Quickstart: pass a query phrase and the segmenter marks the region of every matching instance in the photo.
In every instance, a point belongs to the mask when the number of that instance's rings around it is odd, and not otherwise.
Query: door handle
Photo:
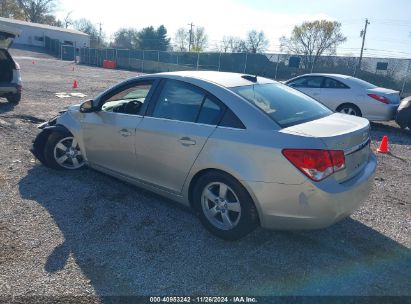
[[[131,136],[132,134],[129,130],[125,129],[123,129],[117,132],[122,136],[125,137]]]
[[[179,139],[179,141],[182,145],[186,146],[195,145],[196,143],[196,141],[191,139],[192,138],[187,137],[183,137]]]

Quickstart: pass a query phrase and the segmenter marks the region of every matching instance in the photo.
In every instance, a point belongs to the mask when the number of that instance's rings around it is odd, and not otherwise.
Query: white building
[[[34,23],[18,20],[0,17],[0,23],[11,27],[20,29],[22,32],[20,36],[14,40],[14,44],[28,45],[30,46],[45,47],[45,37],[48,37],[52,39],[57,39],[61,42],[65,44],[72,45],[78,48],[81,47],[90,47],[90,39],[89,35],[79,31],[72,29],[68,29],[42,24]]]

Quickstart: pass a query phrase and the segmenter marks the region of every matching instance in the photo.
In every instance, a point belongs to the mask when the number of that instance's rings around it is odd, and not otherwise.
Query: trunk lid
[[[393,90],[379,87],[371,89],[367,89],[367,94],[376,94],[382,96],[383,96],[389,99],[391,104],[399,104],[400,102],[400,92],[398,91]]]
[[[0,48],[7,49],[9,48],[14,40],[15,37],[17,37],[21,34],[21,30],[19,29],[8,26],[1,24],[0,25]]]
[[[338,172],[333,175],[338,182],[343,182],[353,177],[361,171],[366,164],[371,153],[369,145],[370,139],[370,126],[369,121],[363,118],[337,113],[335,113],[326,117],[286,128],[281,131],[284,132],[298,134],[306,136],[315,137],[321,139],[325,145],[330,150],[343,150],[345,154],[346,166],[343,170]]]

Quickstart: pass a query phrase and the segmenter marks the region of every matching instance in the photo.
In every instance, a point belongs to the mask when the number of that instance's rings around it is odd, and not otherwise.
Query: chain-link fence
[[[304,56],[283,54],[259,54],[237,53],[222,53],[204,52],[200,53],[186,52],[171,52],[113,49],[99,49],[81,48],[79,53],[81,64],[96,66],[102,66],[104,60],[116,61],[118,68],[148,73],[187,70],[211,70],[258,75],[281,81],[303,74],[312,72],[325,73],[335,73],[355,76],[370,82],[378,86],[394,89],[400,91],[405,95],[411,95],[411,59],[377,58],[363,58],[361,70],[357,70],[358,62],[358,57],[322,56],[313,62],[308,62]]]
[[[62,43],[57,39],[52,39],[46,36],[45,39],[45,47],[48,52],[52,55],[62,60],[70,61],[74,61],[76,58],[76,50],[74,46],[70,45],[66,45]]]

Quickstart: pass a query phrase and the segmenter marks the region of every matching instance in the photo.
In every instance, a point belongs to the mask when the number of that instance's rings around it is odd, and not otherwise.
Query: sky
[[[191,21],[196,26],[203,26],[209,38],[209,49],[214,50],[224,36],[236,36],[244,39],[251,29],[263,30],[270,42],[269,52],[279,52],[279,38],[284,35],[289,36],[294,26],[300,24],[304,21],[323,19],[341,22],[343,34],[347,37],[347,41],[338,48],[338,55],[359,55],[361,46],[360,32],[364,26],[366,17],[370,22],[367,31],[364,56],[377,57],[388,57],[411,58],[411,0],[281,0],[205,0],[201,1],[191,0],[161,0],[143,1],[117,0],[113,2],[90,0],[59,0],[55,12],[58,18],[63,19],[69,11],[73,19],[85,18],[90,20],[96,25],[101,22],[103,30],[110,39],[115,31],[123,27],[129,27],[140,29],[151,25],[157,27],[162,24],[166,26],[170,38],[174,38],[174,34],[178,28],[185,27],[188,31]]]

